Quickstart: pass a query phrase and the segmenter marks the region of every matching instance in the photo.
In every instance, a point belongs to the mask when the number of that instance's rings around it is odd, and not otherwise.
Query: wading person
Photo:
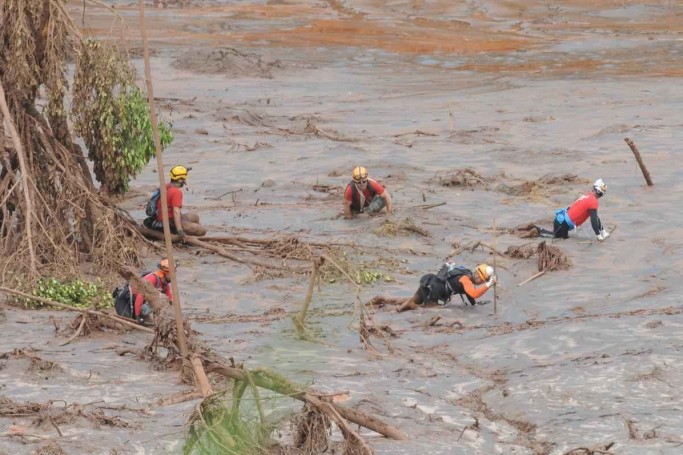
[[[475,305],[478,298],[485,294],[490,287],[497,283],[497,278],[492,267],[486,264],[481,264],[476,267],[474,272],[464,267],[458,266],[451,262],[447,262],[436,274],[426,274],[420,280],[420,285],[414,296],[399,306],[398,312],[415,309],[420,305],[431,304],[445,305],[450,301],[452,294],[459,294],[464,303],[466,298],[471,305]]]
[[[567,239],[570,231],[579,228],[589,217],[591,222],[591,226],[596,236],[598,241],[602,241],[609,237],[609,233],[604,228],[598,215],[599,200],[606,192],[606,186],[602,179],[599,179],[594,182],[592,190],[587,194],[582,196],[567,208],[555,211],[556,216],[554,222],[553,231],[548,230],[537,226],[536,228],[540,236]]]
[[[115,309],[118,315],[134,319],[140,323],[146,322],[152,313],[152,308],[141,293],[136,293],[133,287],[129,282],[124,287],[116,289],[115,294]],[[141,279],[148,282],[162,294],[166,295],[172,301],[172,293],[170,284],[171,280],[170,275],[169,262],[167,258],[163,258],[157,265],[157,269],[152,272],[142,272]]]
[[[391,214],[393,210],[391,195],[384,187],[374,180],[368,178],[368,172],[366,167],[358,166],[353,169],[352,176],[352,180],[347,186],[344,195],[344,217],[351,220],[355,214],[365,212],[371,215],[379,213],[382,209],[386,207],[387,214]]]
[[[182,214],[183,198],[183,194],[181,188],[185,187],[188,179],[188,172],[192,169],[181,165],[177,165],[170,169],[170,181],[166,186],[167,202],[170,228],[172,233],[179,235],[183,241],[186,235],[197,236],[204,236],[207,232],[206,228],[199,223],[199,215],[192,213]],[[147,204],[146,214],[149,216],[144,220],[143,225],[148,228],[160,231],[163,231],[163,220],[160,196],[160,191],[156,190]]]

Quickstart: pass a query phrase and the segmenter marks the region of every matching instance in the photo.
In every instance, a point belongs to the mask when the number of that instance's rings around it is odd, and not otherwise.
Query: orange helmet
[[[355,182],[361,182],[362,180],[366,180],[368,177],[368,172],[366,168],[361,166],[358,166],[354,168],[352,173],[352,177]]]
[[[161,259],[157,265],[158,269],[164,273],[165,274],[169,274],[170,272],[170,263],[168,259],[164,257],[164,258]],[[179,266],[179,264],[176,260],[175,265],[176,270]]]

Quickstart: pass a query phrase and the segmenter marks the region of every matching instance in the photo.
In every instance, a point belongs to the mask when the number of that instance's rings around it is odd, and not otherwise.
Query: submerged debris
[[[544,241],[539,244],[537,249],[538,259],[538,271],[551,271],[563,269],[567,269],[571,267],[571,261],[558,247],[549,245]]]
[[[437,180],[440,185],[450,187],[450,186],[473,187],[480,185],[487,189],[488,186],[482,175],[471,168],[467,168],[450,172],[443,175],[438,175]]]
[[[234,77],[244,76],[257,77],[272,79],[275,70],[279,70],[284,68],[284,64],[279,60],[271,61],[264,61],[260,55],[253,53],[244,53],[232,48],[220,48],[218,49],[194,49],[183,54],[174,63],[175,68],[197,72],[212,74],[221,74]]]
[[[374,234],[382,236],[389,236],[408,235],[416,233],[424,237],[431,237],[431,234],[427,231],[416,225],[410,218],[406,218],[397,222],[390,220],[385,220],[379,227],[374,230]]]

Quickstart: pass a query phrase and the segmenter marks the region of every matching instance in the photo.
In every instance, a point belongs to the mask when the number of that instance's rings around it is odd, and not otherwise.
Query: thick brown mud
[[[679,453],[683,442],[681,337],[683,217],[679,211],[683,172],[676,156],[680,155],[683,9],[677,2],[573,1],[556,5],[538,1],[299,1],[285,2],[243,1],[148,9],[154,88],[164,116],[172,121],[175,140],[164,156],[165,164],[192,165],[185,209],[198,212],[211,235],[241,235],[268,239],[288,235],[311,241],[354,245],[353,257],[385,276],[377,284],[360,288],[362,303],[378,296],[411,297],[422,274],[436,271],[450,252],[458,251],[455,261],[470,267],[493,258],[488,247],[459,248],[477,242],[493,244],[493,222],[497,225],[496,248],[501,251],[539,241],[517,237],[512,228],[534,221],[550,228],[554,212],[589,190],[591,181],[603,177],[609,188],[599,207],[603,222],[616,231],[601,244],[587,225],[567,241],[555,241],[572,265],[517,286],[538,271],[536,259],[499,254],[497,314],[491,304],[466,308],[456,296],[448,305],[395,314],[389,307],[369,308],[377,328],[368,349],[359,340],[356,288],[343,279],[323,283],[314,294],[308,322],[323,342],[296,341],[290,316],[299,311],[309,282],[305,275],[277,278],[191,247],[179,247],[181,300],[196,329],[212,348],[252,368],[269,368],[322,391],[350,391],[349,405],[379,416],[410,436],[409,442],[393,442],[366,431],[363,435],[378,454],[563,454],[578,447],[608,447],[616,454]],[[117,348],[142,349],[148,335],[100,333],[64,346],[53,325],[68,325],[74,315],[5,309],[1,325],[0,394],[15,403],[53,403],[39,416],[1,414],[0,453],[33,453],[55,444],[67,453],[180,453],[188,414],[197,401],[162,407],[158,401],[184,389],[176,372],[160,371]],[[342,220],[342,193],[356,164],[361,164],[393,194],[395,215]],[[146,196],[158,183],[154,162],[150,164],[121,205],[141,220]],[[86,33],[104,35],[119,27],[106,10],[86,6]],[[126,21],[132,46],[138,46],[137,6],[120,3],[115,10]],[[648,189],[624,137],[636,142],[656,185]],[[268,410],[275,416],[299,406],[277,400]],[[80,19],[83,4],[74,1],[69,10]],[[15,348],[58,366],[33,361]],[[86,418],[103,414],[112,418],[108,421]],[[69,413],[78,404],[86,416]]]

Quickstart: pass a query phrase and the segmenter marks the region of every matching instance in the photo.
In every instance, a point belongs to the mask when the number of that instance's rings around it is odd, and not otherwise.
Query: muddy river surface
[[[466,308],[456,296],[448,306],[397,313],[390,307],[368,309],[376,325],[389,327],[394,336],[371,338],[373,350],[359,342],[356,288],[343,278],[316,288],[308,321],[322,342],[297,341],[290,316],[299,310],[306,293],[308,276],[258,279],[249,267],[186,246],[179,250],[182,306],[205,342],[249,368],[269,368],[324,392],[348,391],[351,399],[344,403],[377,416],[408,434],[408,442],[391,441],[367,430],[360,431],[377,454],[563,454],[574,448],[609,446],[614,454],[683,454],[683,316],[681,269],[683,241],[681,131],[683,124],[683,4],[675,1],[496,1],[254,0],[191,3],[147,9],[154,89],[164,119],[172,121],[175,140],[164,154],[166,168],[178,163],[192,166],[184,210],[197,211],[212,236],[235,235],[268,239],[288,235],[304,240],[355,245],[354,259],[380,270],[386,279],[360,289],[363,304],[375,296],[410,297],[423,273],[435,272],[451,252],[470,241],[493,242],[494,219],[498,251],[537,240],[520,238],[507,229],[536,220],[550,228],[554,212],[590,189],[592,180],[603,178],[608,188],[598,213],[613,233],[606,242],[598,243],[588,223],[568,240],[555,242],[573,265],[517,286],[538,271],[535,260],[498,256],[497,313],[492,304]],[[81,419],[55,426],[16,417],[1,419],[0,453],[34,453],[56,442],[66,453],[180,453],[187,419],[197,401],[158,407],[157,400],[184,389],[175,372],[161,371],[115,349],[143,347],[149,340],[142,334],[99,334],[62,346],[53,324],[66,324],[74,317],[60,312],[26,312],[7,307],[0,319],[0,351],[31,350],[60,368],[39,368],[24,356],[7,356],[0,362],[0,394],[16,401],[90,404],[126,423],[111,427]],[[358,163],[390,190],[396,208],[394,215],[343,220],[341,193]],[[71,1],[68,7],[86,34],[119,36],[120,25],[106,9]],[[158,184],[155,161],[132,183],[133,191],[121,205],[142,221],[145,198]],[[133,48],[140,48],[136,3],[109,3],[126,23],[125,36]],[[460,251],[454,260],[470,267],[493,259],[488,248]],[[443,177],[469,168],[480,178],[470,186],[444,185]],[[382,235],[386,222],[415,224],[428,234]],[[625,137],[636,143],[656,185],[647,187]],[[269,410],[276,414],[300,405],[279,402]],[[574,176],[560,183],[542,184],[544,176]],[[257,320],[220,317],[265,315]],[[12,435],[17,426],[26,428],[25,436]]]

